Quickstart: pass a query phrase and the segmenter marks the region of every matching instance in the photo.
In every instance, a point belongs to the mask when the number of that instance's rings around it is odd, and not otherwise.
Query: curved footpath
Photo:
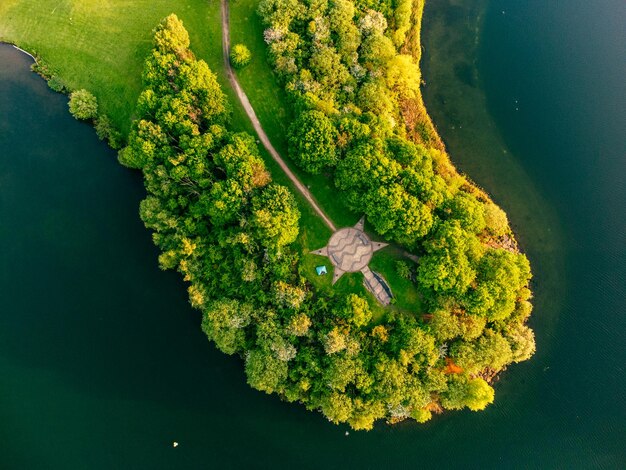
[[[221,0],[222,32],[222,42],[224,63],[228,78],[231,85],[237,95],[259,138],[262,144],[292,182],[296,188],[304,197],[329,228],[334,232],[338,229],[318,205],[313,196],[307,188],[289,168],[278,152],[276,151],[262,127],[248,98],[238,82],[230,63],[230,41],[229,18],[229,9],[228,0]]]

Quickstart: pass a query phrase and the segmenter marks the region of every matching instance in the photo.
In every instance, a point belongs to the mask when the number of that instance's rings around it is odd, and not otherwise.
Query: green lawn
[[[424,312],[424,307],[420,297],[414,284],[410,281],[399,276],[396,269],[396,262],[401,260],[414,267],[414,263],[406,258],[401,251],[393,247],[388,247],[374,254],[369,265],[372,270],[378,272],[386,279],[392,290],[394,298],[394,305],[400,310],[406,313],[417,314]]]
[[[162,18],[173,12],[183,20],[190,33],[193,48],[197,55],[207,61],[212,69],[223,77],[220,42],[221,38],[219,0],[187,0],[175,2],[164,0],[144,0],[122,1],[100,0],[1,0],[0,5],[0,39],[15,43],[41,57],[72,89],[87,88],[97,96],[101,108],[125,134],[128,130],[137,97],[141,89],[141,74],[144,60],[151,47],[152,30]]]
[[[161,19],[171,13],[177,14],[183,21],[190,34],[191,47],[198,57],[204,59],[216,74],[233,107],[232,127],[236,130],[244,130],[254,134],[252,126],[227,82],[224,71],[221,46],[220,0],[136,0],[130,1],[98,0],[1,0],[0,5],[0,40],[14,43],[39,57],[72,89],[87,88],[98,98],[100,112],[107,114],[125,135],[129,130],[136,101],[141,89],[141,74],[145,58],[151,49],[152,31]],[[268,135],[281,155],[287,157],[287,130],[293,117],[283,88],[279,85],[267,60],[262,25],[256,13],[257,0],[231,0],[231,43],[245,43],[254,55],[250,65],[238,72],[238,77]],[[330,290],[330,277],[318,278],[313,269],[320,260],[307,252],[325,245],[331,233],[293,186],[278,166],[260,145],[261,152],[276,182],[286,185],[295,193],[302,214],[301,231],[296,246],[303,256],[302,272],[317,288]],[[339,200],[329,177],[307,175],[291,164],[291,168],[310,189],[323,209],[338,227],[354,225],[361,215],[349,211]],[[355,292],[372,297],[362,286],[361,274],[345,275],[333,289],[338,292]],[[384,269],[377,269],[387,277],[395,293],[397,280]],[[382,316],[382,310],[371,297],[378,318]],[[376,259],[384,259],[385,255],[377,255]],[[383,266],[390,267],[391,260]]]

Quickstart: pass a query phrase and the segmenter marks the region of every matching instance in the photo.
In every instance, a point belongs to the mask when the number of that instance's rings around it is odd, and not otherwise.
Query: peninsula
[[[419,36],[424,0],[365,2],[346,0],[244,0],[231,5],[229,24],[228,2],[174,2],[137,0],[119,6],[75,0],[60,11],[51,0],[7,2],[0,6],[0,39],[22,46],[38,58],[37,69],[57,91],[71,92],[70,109],[76,117],[94,122],[98,135],[120,149],[120,163],[142,171],[147,194],[139,213],[160,250],[159,267],[178,270],[187,282],[190,302],[202,313],[202,329],[222,352],[241,356],[250,386],[319,411],[332,423],[347,423],[354,429],[371,429],[376,421],[429,420],[433,413],[464,408],[480,411],[494,400],[493,378],[509,364],[530,359],[535,349],[533,332],[525,325],[532,309],[529,260],[520,253],[504,212],[479,188],[454,168],[423,106],[420,89]],[[229,44],[236,34],[237,50]],[[328,254],[341,256],[330,263]]]

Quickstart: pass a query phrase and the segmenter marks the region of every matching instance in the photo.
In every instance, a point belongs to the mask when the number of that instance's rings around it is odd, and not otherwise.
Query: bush
[[[100,140],[107,140],[111,148],[116,149],[121,148],[122,140],[121,134],[118,130],[114,128],[108,116],[104,115],[101,115],[96,118],[95,123],[95,129],[98,136]]]
[[[411,268],[410,267],[408,263],[404,261],[396,261],[395,265],[397,274],[402,278],[407,280],[411,280],[412,276]]]
[[[68,104],[70,112],[76,119],[82,119],[84,120],[93,118],[97,116],[97,111],[98,107],[96,97],[88,91],[84,89],[82,89],[72,93]]]
[[[230,60],[232,65],[236,68],[242,68],[249,64],[251,60],[252,56],[250,51],[245,45],[241,44],[237,44],[231,49]]]
[[[53,76],[47,81],[48,85],[53,91],[61,93],[62,93],[68,90],[64,82],[57,76]]]

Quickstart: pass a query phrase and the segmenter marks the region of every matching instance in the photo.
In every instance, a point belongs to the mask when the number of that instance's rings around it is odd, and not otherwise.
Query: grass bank
[[[127,133],[137,98],[141,88],[141,74],[144,60],[151,47],[152,30],[162,18],[173,11],[183,20],[190,33],[192,43],[198,56],[206,60],[212,69],[221,74],[222,68],[220,43],[219,0],[189,0],[175,4],[167,0],[134,0],[130,2],[114,2],[107,0],[3,0],[0,4],[0,40],[14,43],[41,58],[72,89],[87,88],[97,96],[101,110],[110,117],[118,128]]]

